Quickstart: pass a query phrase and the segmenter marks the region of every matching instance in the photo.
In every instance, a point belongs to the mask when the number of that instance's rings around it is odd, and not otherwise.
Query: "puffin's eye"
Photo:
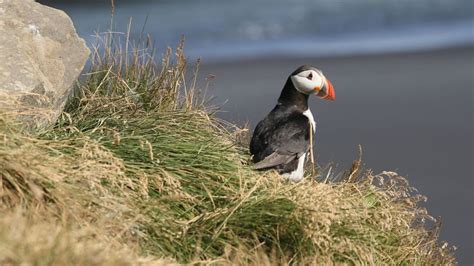
[[[312,71],[307,77],[307,79],[312,80],[313,76]]]

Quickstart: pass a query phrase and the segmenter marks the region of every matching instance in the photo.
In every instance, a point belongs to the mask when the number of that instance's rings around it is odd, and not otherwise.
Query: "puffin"
[[[276,105],[265,118],[258,123],[253,133],[250,144],[250,151],[255,170],[267,170],[274,169],[283,176],[294,182],[302,180],[304,173],[304,167],[306,156],[310,148],[310,134],[314,134],[316,128],[316,124],[313,116],[308,106],[308,99],[310,95],[314,95],[322,99],[329,100],[336,100],[335,92],[332,84],[319,69],[308,65],[303,65],[290,74],[281,92]]]

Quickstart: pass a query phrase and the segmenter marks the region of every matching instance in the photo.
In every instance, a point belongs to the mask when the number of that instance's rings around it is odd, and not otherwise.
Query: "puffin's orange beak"
[[[326,92],[326,96],[322,97],[323,99],[330,100],[335,100],[336,98],[335,91],[333,86],[331,82],[327,79],[326,80],[326,87],[325,85]]]
[[[335,97],[335,92],[332,83],[327,79],[325,79],[325,85],[321,88],[317,87],[316,86],[315,91],[319,92],[316,95],[321,98],[323,99],[330,100],[335,100],[336,96]]]

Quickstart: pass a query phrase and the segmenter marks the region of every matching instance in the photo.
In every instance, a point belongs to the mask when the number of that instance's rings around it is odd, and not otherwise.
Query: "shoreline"
[[[418,55],[427,55],[435,53],[473,53],[474,57],[474,44],[460,44],[447,47],[439,47],[423,49],[419,49],[383,52],[362,52],[333,54],[313,56],[314,55],[307,56],[284,54],[279,55],[247,56],[233,58],[215,59],[207,59],[204,57],[199,57],[200,62],[207,67],[211,67],[217,65],[258,63],[268,63],[285,61],[304,60],[336,60],[340,59],[344,60],[351,59],[358,60],[356,59],[386,57]],[[194,62],[197,58],[191,58],[190,62]]]

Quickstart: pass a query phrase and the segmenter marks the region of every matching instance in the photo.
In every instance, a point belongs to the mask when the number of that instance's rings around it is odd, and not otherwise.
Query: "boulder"
[[[0,0],[0,112],[13,114],[29,125],[42,127],[52,123],[58,118],[71,91],[86,62],[90,52],[85,43],[77,34],[70,18],[62,11],[42,5],[31,0]]]

